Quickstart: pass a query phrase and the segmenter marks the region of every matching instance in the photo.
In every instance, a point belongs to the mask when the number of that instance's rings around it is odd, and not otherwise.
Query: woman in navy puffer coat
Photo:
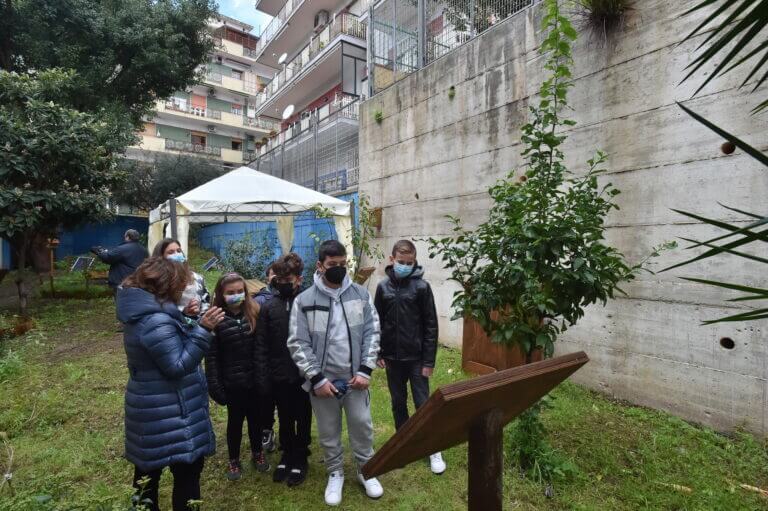
[[[188,270],[183,265],[160,258],[149,258],[123,284],[117,295],[118,318],[124,323],[124,343],[130,375],[125,394],[125,456],[135,465],[134,486],[141,491],[142,498],[151,500],[146,505],[152,511],[158,510],[157,497],[160,476],[163,468],[169,466],[174,476],[173,509],[179,511],[187,509],[187,500],[200,498],[199,481],[204,457],[215,451],[215,439],[209,415],[206,379],[199,365],[210,345],[212,337],[209,331],[224,317],[220,308],[209,309],[197,325],[188,326],[176,305],[189,280]],[[150,481],[142,486],[138,480],[146,477]]]

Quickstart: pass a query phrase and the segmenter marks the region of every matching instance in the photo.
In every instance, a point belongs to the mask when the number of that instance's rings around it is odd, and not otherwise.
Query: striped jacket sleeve
[[[287,346],[292,358],[298,369],[301,375],[311,382],[312,386],[316,387],[325,382],[325,378],[322,373],[320,364],[312,347],[311,335],[309,329],[306,313],[302,311],[302,307],[297,297],[292,308],[289,323],[289,336],[287,342]]]
[[[367,300],[364,306],[364,321],[361,352],[361,364],[358,369],[358,373],[369,378],[376,365],[379,355],[380,345],[380,335],[381,331],[380,326],[379,316],[370,293],[366,292]]]

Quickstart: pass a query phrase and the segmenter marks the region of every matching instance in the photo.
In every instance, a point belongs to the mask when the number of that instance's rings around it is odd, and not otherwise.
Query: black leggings
[[[200,478],[204,463],[204,457],[200,456],[197,460],[190,464],[183,463],[173,464],[169,467],[174,478],[172,494],[172,511],[188,511],[194,508],[187,507],[188,500],[200,500]],[[158,495],[160,478],[162,473],[162,468],[147,472],[135,467],[133,485],[142,499],[149,499],[153,503],[145,505],[149,511],[159,511]],[[141,488],[139,480],[146,477],[150,481]]]
[[[230,460],[239,460],[240,456],[242,437],[243,422],[247,419],[248,434],[252,453],[259,453],[262,449],[261,436],[263,417],[264,413],[260,407],[263,401],[251,391],[227,391],[227,410],[228,414],[227,425],[227,445]]]

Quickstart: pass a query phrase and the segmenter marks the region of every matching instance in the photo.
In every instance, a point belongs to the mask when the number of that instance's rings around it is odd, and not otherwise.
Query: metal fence
[[[497,24],[522,11],[540,0],[382,0],[369,10],[369,78],[369,93],[373,95],[428,64]]]
[[[332,193],[344,191],[357,185],[359,169],[358,134],[358,102],[353,102],[342,107],[321,118],[317,112],[304,122],[296,123],[293,128],[281,133],[276,144],[249,164],[254,169],[324,193]]]

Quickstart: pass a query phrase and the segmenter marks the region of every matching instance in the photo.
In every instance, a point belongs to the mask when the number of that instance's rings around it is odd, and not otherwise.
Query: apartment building
[[[129,149],[128,158],[151,161],[159,154],[182,154],[211,159],[228,168],[235,168],[251,161],[256,155],[256,143],[281,129],[278,122],[257,116],[257,97],[277,70],[257,62],[256,56],[259,39],[251,33],[254,27],[226,16],[220,15],[209,23],[216,42],[216,48],[209,62],[200,70],[204,79],[198,84],[158,102],[154,114],[145,121],[140,144]]]
[[[256,169],[326,193],[338,194],[355,191],[358,180],[358,101],[367,94],[366,18],[369,0],[258,0],[255,8],[273,17],[261,33],[254,50],[257,63],[277,70],[265,88],[256,97],[255,114],[261,118],[268,118],[280,123],[280,130],[256,143],[257,157],[250,165]]]

